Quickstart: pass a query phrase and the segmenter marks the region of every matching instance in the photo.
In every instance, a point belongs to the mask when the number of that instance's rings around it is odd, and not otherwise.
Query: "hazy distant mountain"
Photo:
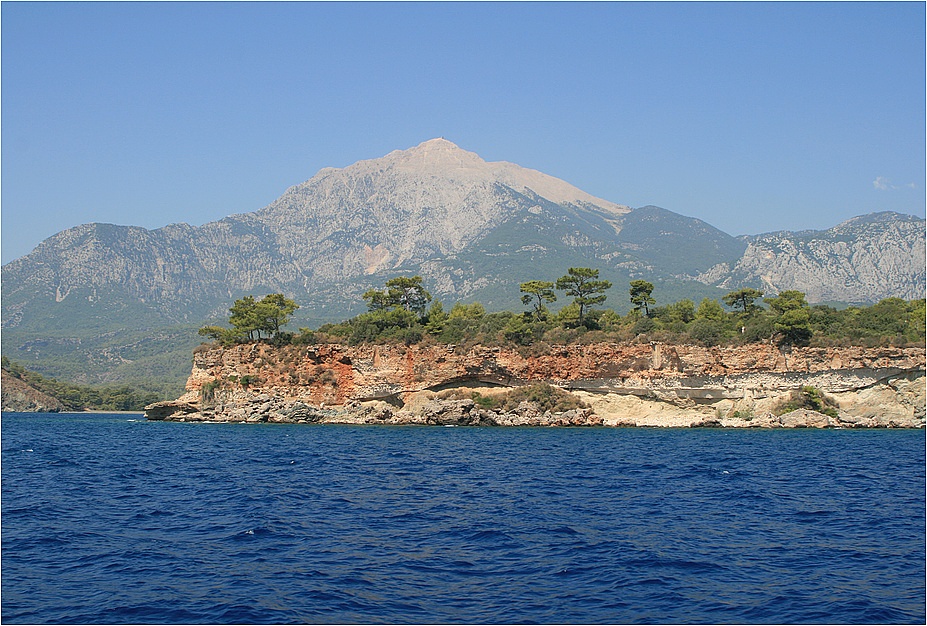
[[[822,231],[776,232],[742,238],[747,244],[743,257],[734,263],[720,263],[698,277],[700,281],[726,289],[732,289],[742,285],[754,285],[774,293],[784,290],[797,290],[805,292],[810,302],[834,301],[866,303],[890,297],[917,299],[925,297],[925,256],[925,220],[888,211],[850,219],[830,229]]]
[[[338,169],[328,167],[260,211],[233,216],[197,227],[179,223],[155,230],[93,223],[62,231],[2,268],[3,353],[37,371],[75,382],[182,379],[188,369],[190,348],[199,341],[194,331],[211,317],[222,316],[238,296],[282,291],[302,305],[295,326],[342,318],[363,310],[360,294],[397,274],[422,274],[430,291],[450,307],[455,301],[481,301],[490,309],[520,309],[518,283],[531,279],[554,280],[572,266],[594,266],[615,285],[606,304],[627,311],[627,280],[642,277],[655,283],[658,302],[720,295],[737,286],[804,289],[811,300],[873,301],[886,296],[924,297],[924,220],[892,214],[863,217],[822,233],[779,233],[737,239],[703,222],[655,207],[634,209],[596,198],[556,178],[506,162],[488,162],[444,139],[433,139],[413,148]]]

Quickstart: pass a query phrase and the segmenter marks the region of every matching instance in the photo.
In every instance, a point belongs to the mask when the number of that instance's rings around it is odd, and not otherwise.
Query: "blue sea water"
[[[9,623],[925,623],[925,431],[885,431],[470,428],[162,423],[130,415],[2,414],[2,622]]]

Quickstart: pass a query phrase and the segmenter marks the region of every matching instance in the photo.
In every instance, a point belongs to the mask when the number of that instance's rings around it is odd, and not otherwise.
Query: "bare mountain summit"
[[[539,197],[556,204],[595,209],[616,218],[630,211],[629,207],[598,199],[556,178],[506,162],[488,162],[446,140],[434,138],[408,150],[395,151],[379,159],[361,161],[343,169],[325,168],[309,181],[291,188],[279,199],[254,217],[276,233],[280,252],[293,261],[304,276],[351,277],[361,273],[368,274],[459,252],[509,218],[527,198]]]

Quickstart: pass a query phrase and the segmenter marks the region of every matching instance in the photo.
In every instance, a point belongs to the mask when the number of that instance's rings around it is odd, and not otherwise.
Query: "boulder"
[[[432,400],[423,407],[421,414],[427,424],[448,425],[467,425],[479,423],[479,414],[474,412],[475,402],[469,399],[461,400]]]
[[[786,428],[826,428],[833,425],[829,416],[809,409],[799,409],[779,416],[779,420],[782,426]]]
[[[722,428],[723,426],[722,422],[718,419],[710,418],[704,418],[690,424],[690,427],[695,428]]]
[[[188,417],[199,412],[198,407],[190,403],[178,401],[161,401],[146,406],[144,410],[146,419],[154,421],[177,421]]]
[[[280,409],[279,413],[282,417],[283,421],[302,422],[308,422],[312,423],[320,421],[325,414],[323,410],[309,405],[303,402],[298,401]]]

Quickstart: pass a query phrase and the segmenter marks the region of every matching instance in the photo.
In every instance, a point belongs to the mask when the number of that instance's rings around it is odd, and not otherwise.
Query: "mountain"
[[[784,290],[798,290],[804,292],[810,302],[835,301],[865,303],[892,297],[919,299],[925,297],[925,223],[923,219],[892,212],[882,212],[850,219],[830,229],[821,231],[777,232],[741,238],[747,246],[741,258],[733,263],[720,263],[697,277],[699,281],[725,289],[732,289],[742,285],[754,285],[774,294]]]
[[[924,220],[894,215],[863,218],[858,226],[835,233],[832,247],[824,250],[815,238],[805,247],[822,252],[780,261],[776,272],[765,268],[786,250],[770,241],[803,241],[804,233],[735,238],[701,221],[652,206],[635,209],[595,197],[547,174],[505,162],[488,162],[444,139],[432,139],[412,148],[338,169],[325,168],[263,209],[198,226],[174,224],[155,230],[105,224],[86,224],[60,232],[2,268],[2,346],[4,353],[41,373],[83,384],[131,382],[171,392],[185,377],[198,326],[224,318],[231,303],[242,295],[282,292],[302,305],[291,327],[310,326],[356,314],[364,309],[361,293],[395,275],[421,274],[429,291],[445,303],[480,301],[490,310],[521,308],[517,283],[532,279],[555,280],[573,265],[595,267],[615,285],[606,304],[624,312],[628,309],[626,281],[642,277],[654,283],[658,302],[721,296],[728,286],[762,286],[772,292],[805,279],[794,274],[799,269],[811,284],[832,283],[827,300],[877,300],[894,287],[868,278],[885,267],[874,246],[893,246],[892,264],[899,283],[924,290]],[[853,272],[862,249],[872,251],[865,277]],[[824,268],[837,263],[848,275],[836,283]],[[889,294],[909,297],[909,288]]]
[[[288,189],[275,203],[255,213],[236,215],[198,227],[180,224],[154,230],[92,223],[63,231],[42,243],[32,253],[3,267],[4,294],[17,314],[29,308],[17,304],[53,298],[58,308],[70,299],[96,299],[94,291],[112,291],[144,310],[177,322],[197,318],[239,294],[269,289],[282,289],[299,293],[327,293],[333,297],[355,292],[351,282],[376,283],[363,277],[418,265],[427,260],[457,254],[519,213],[535,208],[540,202],[605,222],[625,215],[629,208],[593,197],[558,179],[508,163],[489,163],[445,140],[435,138],[407,151],[396,151],[380,159],[362,161],[343,169],[325,168],[309,181]],[[53,311],[34,312],[52,316]]]

